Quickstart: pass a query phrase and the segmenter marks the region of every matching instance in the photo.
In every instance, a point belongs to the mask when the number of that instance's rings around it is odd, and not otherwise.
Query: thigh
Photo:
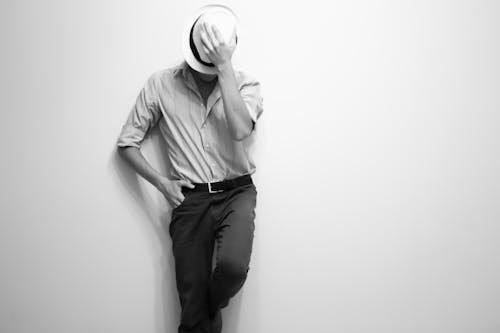
[[[206,240],[210,238],[210,225],[212,217],[210,210],[210,202],[208,197],[203,193],[192,192],[190,193],[185,193],[185,197],[181,204],[172,210],[172,213],[169,227],[169,231],[172,241],[172,245],[174,249],[181,244],[195,240],[202,241]]]
[[[212,255],[213,245],[213,240],[212,231],[210,226],[212,218],[210,210],[210,203],[206,196],[201,193],[190,193],[185,196],[184,201],[172,211],[172,215],[169,227],[169,231],[172,241],[172,247],[173,253],[176,263],[177,272],[183,275],[190,276],[193,271],[196,275],[200,275],[200,270],[205,271],[209,266]]]
[[[210,223],[211,218],[209,201],[204,197],[202,193],[189,193],[181,204],[172,211],[172,217],[170,223],[169,230],[172,241],[172,247],[175,264],[176,283],[182,308],[182,316],[184,324],[194,323],[201,319],[206,305],[206,297],[211,269],[211,264],[213,248],[213,238]]]
[[[247,270],[250,260],[254,235],[255,225],[254,221],[256,216],[255,212],[257,192],[254,185],[251,184],[231,191],[226,199],[222,204],[216,226],[217,253],[216,258],[217,262],[222,265],[226,264],[240,270]]]

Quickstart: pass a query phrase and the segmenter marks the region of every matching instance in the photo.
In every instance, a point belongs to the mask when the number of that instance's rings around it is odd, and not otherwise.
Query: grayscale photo
[[[2,17],[2,82],[4,162],[1,169],[0,262],[0,333],[500,333],[500,6],[496,1],[316,1],[304,3],[280,1],[151,1],[4,0],[0,6]]]

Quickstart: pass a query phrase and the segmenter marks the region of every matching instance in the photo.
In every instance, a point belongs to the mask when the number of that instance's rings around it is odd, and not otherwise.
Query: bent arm
[[[205,52],[215,66],[217,71],[225,113],[230,133],[234,140],[240,141],[248,137],[254,129],[258,117],[262,111],[262,99],[259,94],[259,82],[246,83],[247,87],[243,89],[247,92],[240,91],[232,64],[231,57],[236,46],[236,31],[235,29],[229,42],[225,40],[218,28],[214,25],[209,28],[205,21],[201,34],[201,38]]]
[[[121,157],[140,175],[149,182],[157,188],[159,188],[160,180],[164,177],[158,171],[154,169],[151,165],[144,157],[142,153],[139,148],[132,146],[126,146],[124,147],[118,147],[118,152]]]
[[[228,126],[233,139],[239,141],[243,140],[251,134],[253,127],[253,121],[239,90],[235,75],[234,70],[230,61],[229,61],[222,66],[218,75],[226,118],[228,122]]]

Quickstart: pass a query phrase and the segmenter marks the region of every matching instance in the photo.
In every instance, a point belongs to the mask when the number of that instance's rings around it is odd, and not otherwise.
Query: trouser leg
[[[175,263],[176,284],[181,306],[181,315],[178,333],[210,333],[210,320],[208,316],[208,288],[212,265],[212,255],[214,243],[210,221],[210,211],[209,201],[199,193],[189,193],[182,204],[173,211],[169,229],[172,240],[172,246]]]
[[[217,217],[215,229],[215,239],[217,248],[215,268],[211,276],[209,286],[209,308],[210,314],[215,313],[218,308],[222,308],[228,305],[229,299],[235,295],[242,287],[246,279],[248,273],[253,241],[255,225],[254,222],[255,217],[256,195],[257,193],[254,184],[231,190],[220,202],[215,202]]]

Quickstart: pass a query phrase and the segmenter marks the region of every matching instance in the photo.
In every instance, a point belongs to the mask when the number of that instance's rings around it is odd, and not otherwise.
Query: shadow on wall
[[[172,243],[169,233],[169,228],[171,216],[171,208],[161,193],[140,176],[129,166],[122,159],[116,150],[113,159],[113,165],[120,181],[131,199],[130,204],[136,206],[148,217],[147,221],[138,220],[138,224],[144,225],[150,235],[151,241],[159,245],[158,250],[154,252],[157,270],[155,276],[157,277],[155,287],[155,302],[156,332],[177,332],[181,310],[176,287],[175,272],[175,263],[172,252]],[[167,171],[170,166],[167,157],[167,146],[157,125],[149,131],[142,145],[141,151],[150,164],[163,175],[168,175]],[[238,329],[242,293],[241,291],[230,300],[230,305],[222,310],[224,324],[223,332],[232,332]],[[212,266],[215,266],[216,253],[214,252]],[[216,243],[213,250],[216,251]]]
[[[180,315],[180,305],[176,288],[175,275],[175,264],[171,248],[171,241],[169,233],[169,227],[171,216],[171,209],[168,203],[161,193],[133,170],[120,156],[115,149],[113,157],[113,165],[119,180],[130,196],[124,200],[131,199],[128,204],[133,206],[137,206],[138,210],[144,212],[147,220],[138,219],[137,223],[144,227],[153,245],[155,260],[155,274],[156,280],[154,289],[155,299],[155,318],[156,322],[155,332],[176,332]],[[166,171],[169,166],[164,141],[160,134],[159,127],[155,126],[148,134],[143,142],[141,151],[150,164],[162,174],[167,175]]]

